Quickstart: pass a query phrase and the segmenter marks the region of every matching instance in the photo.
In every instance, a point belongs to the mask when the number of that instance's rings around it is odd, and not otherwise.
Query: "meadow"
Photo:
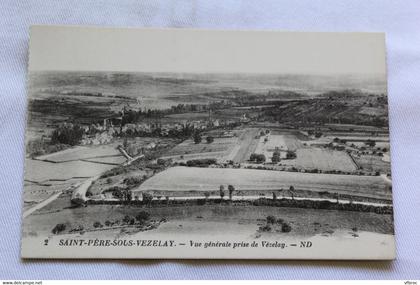
[[[209,157],[221,159],[229,155],[235,146],[237,139],[236,137],[223,138],[218,138],[216,137],[212,143],[206,143],[206,136],[203,136],[202,141],[197,144],[192,139],[188,139],[177,145],[173,148],[165,153],[163,158],[172,158],[181,159],[181,156],[187,159],[192,159],[209,158]]]
[[[292,160],[283,160],[281,163],[285,165],[294,166],[300,169],[305,169],[312,170],[316,169],[326,171],[332,171],[353,172],[357,170],[357,166],[346,152],[320,148],[312,147],[308,148],[301,148],[296,151],[296,159]]]
[[[161,172],[147,180],[134,191],[212,191],[218,190],[220,185],[224,185],[226,190],[228,184],[233,185],[236,190],[244,191],[251,190],[272,190],[287,189],[291,186],[299,190],[305,190],[321,192],[324,191],[360,196],[390,199],[391,193],[388,183],[380,176],[369,176],[326,174],[318,174],[264,170],[219,168],[173,167]]]
[[[61,223],[66,225],[67,230],[81,226],[88,231],[94,229],[93,225],[96,221],[103,224],[107,221],[121,221],[126,215],[134,217],[141,211],[148,211],[152,220],[166,220],[156,229],[138,234],[166,234],[170,235],[177,234],[202,234],[207,235],[210,231],[214,234],[234,233],[242,238],[258,238],[262,236],[274,238],[289,236],[309,236],[320,235],[331,236],[336,230],[345,231],[350,231],[349,236],[360,231],[374,232],[381,234],[393,234],[393,226],[392,215],[381,215],[373,213],[355,212],[293,208],[284,208],[264,206],[247,206],[223,204],[224,205],[182,206],[161,207],[106,205],[92,205],[88,207],[68,208],[63,204],[61,211],[45,208],[28,217],[23,221],[24,225],[23,237],[30,235],[52,235],[51,231],[55,225]],[[275,231],[269,232],[262,232],[258,229],[264,225],[268,215],[283,220],[291,225],[291,232],[285,233]],[[108,236],[119,237],[125,232],[121,229],[104,228],[101,232],[101,236]]]

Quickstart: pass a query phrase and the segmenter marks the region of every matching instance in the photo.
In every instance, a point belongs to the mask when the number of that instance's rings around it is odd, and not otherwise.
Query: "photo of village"
[[[383,78],[360,76],[329,76],[283,75],[89,72],[42,71],[29,73],[29,94],[24,187],[23,238],[64,236],[69,237],[144,237],[150,235],[187,236],[192,233],[205,235],[231,233],[242,239],[259,240],[276,240],[291,237],[342,237],[355,240],[368,236],[393,236],[393,216],[386,84]]]

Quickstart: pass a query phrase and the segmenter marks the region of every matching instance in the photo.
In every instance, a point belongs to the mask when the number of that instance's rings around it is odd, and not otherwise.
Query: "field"
[[[388,174],[392,171],[391,170],[390,162],[385,160],[389,159],[389,156],[380,157],[372,155],[364,155],[360,156],[354,156],[354,158],[358,165],[365,170],[375,172],[373,171],[378,171],[381,173]]]
[[[104,157],[108,157],[121,156],[121,154],[116,148],[118,144],[107,144],[109,145],[87,146],[78,146],[68,149],[54,153],[43,155],[36,158],[39,160],[44,160],[54,162],[65,162],[91,158]]]
[[[393,234],[393,223],[391,215],[380,215],[373,213],[352,212],[290,208],[284,208],[260,206],[211,205],[183,207],[152,207],[97,205],[68,209],[64,203],[61,210],[45,208],[24,219],[23,236],[34,236],[43,234],[50,235],[53,227],[59,223],[67,224],[67,228],[74,228],[81,225],[86,230],[93,230],[93,223],[97,221],[103,224],[107,220],[113,221],[120,220],[126,215],[134,216],[140,211],[148,211],[151,215],[151,219],[158,220],[163,218],[167,221],[154,230],[139,233],[140,236],[154,234],[165,235],[182,234],[189,235],[203,234],[207,236],[209,232],[216,234],[233,233],[243,238],[275,238],[291,236],[312,236],[316,235],[331,236],[336,230],[347,231],[350,237],[356,232],[350,230],[357,227],[357,231],[365,231],[383,234]],[[282,219],[291,225],[292,229],[291,233],[283,233],[274,231],[267,233],[258,231],[259,227],[265,224],[265,219],[269,215]],[[121,236],[121,229],[115,230],[101,231],[101,236]]]
[[[276,148],[280,149],[281,157],[282,158],[286,157],[286,151],[295,151],[303,146],[302,142],[295,137],[297,136],[290,134],[283,134],[279,135],[267,135],[268,141],[265,141],[265,136],[262,136],[259,141],[258,145],[254,153],[264,154],[268,160],[272,157]]]
[[[136,191],[214,191],[218,189],[220,185],[225,185],[225,188],[230,184],[234,186],[236,190],[242,191],[253,190],[272,190],[287,189],[292,186],[299,190],[320,191],[336,192],[341,194],[345,194],[377,198],[391,199],[391,192],[387,183],[381,176],[364,176],[348,175],[326,174],[317,174],[262,170],[217,168],[173,167],[161,172],[144,182]]]
[[[353,161],[347,153],[343,151],[338,151],[334,150],[313,147],[309,148],[301,148],[296,151],[296,159],[292,160],[285,160],[281,161],[282,166],[283,165],[295,166],[299,169],[310,169],[308,170],[316,169],[326,171],[332,171],[353,172],[357,170],[357,167]]]
[[[46,199],[52,195],[56,193],[61,192],[66,189],[70,189],[71,186],[77,183],[81,182],[86,179],[72,179],[65,181],[54,181],[47,184],[40,184],[26,181],[24,184],[24,191],[23,195],[24,203],[24,211],[36,204]]]
[[[197,206],[186,209],[174,208],[161,208],[161,212],[169,221],[157,229],[157,233],[165,233],[169,234],[174,232],[188,234],[207,234],[211,231],[214,235],[229,232],[234,232],[244,237],[261,238],[269,236],[273,238],[290,235],[293,236],[312,236],[318,234],[331,235],[337,228],[349,230],[357,226],[358,230],[362,230],[386,234],[390,234],[393,230],[391,217],[387,215],[378,215],[369,213],[347,212],[343,212],[324,210],[315,210],[292,208],[280,208],[244,206]],[[291,224],[292,230],[289,234],[275,232],[271,233],[262,233],[258,232],[258,227],[264,225],[265,218],[270,215],[282,219]]]
[[[201,143],[196,144],[192,139],[188,139],[179,144],[164,154],[163,158],[172,158],[178,160],[178,161],[183,160],[207,158],[215,158],[221,161],[226,161],[231,160],[235,162],[240,163],[249,159],[249,157],[254,151],[257,146],[258,140],[259,129],[253,128],[248,128],[244,129],[231,131],[231,137],[225,137],[217,135],[217,131],[203,134]],[[211,143],[206,143],[206,138],[209,134],[214,137],[214,141]]]
[[[82,161],[73,161],[61,163],[54,163],[30,159],[26,159],[25,164],[25,180],[31,181],[42,182],[53,180],[65,180],[70,179],[74,177],[90,177],[95,176],[105,171],[115,167],[115,165],[102,164]]]
[[[188,159],[210,158],[214,158],[223,159],[230,155],[235,146],[237,139],[236,137],[222,138],[214,138],[214,141],[210,144],[206,142],[205,138],[204,136],[201,143],[196,144],[192,139],[188,139],[177,145],[173,148],[164,154],[164,158],[171,158],[179,160]]]
[[[37,159],[25,159],[24,206],[25,210],[46,199],[52,195],[58,193],[82,182],[89,177],[96,176],[105,171],[115,167],[117,165],[126,161],[116,148],[116,143],[114,144],[95,146],[78,146],[54,153],[37,157]]]

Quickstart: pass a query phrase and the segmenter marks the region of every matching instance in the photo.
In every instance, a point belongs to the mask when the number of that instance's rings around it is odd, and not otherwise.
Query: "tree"
[[[207,136],[206,138],[206,142],[209,144],[213,142],[214,141],[214,137],[212,136]]]
[[[266,158],[264,154],[258,154],[256,158],[256,162],[258,163],[262,163],[266,161]]]
[[[204,191],[204,193],[206,203],[208,199],[210,195],[210,194],[207,190],[205,193]]]
[[[132,193],[131,191],[127,189],[125,192],[125,193],[124,197],[125,195],[125,200],[127,201],[131,201],[132,199]]]
[[[257,157],[257,154],[256,153],[252,153],[250,156],[250,161],[256,161]]]
[[[196,131],[193,136],[194,143],[197,144],[201,143],[202,139],[200,132]]]
[[[276,201],[277,199],[277,195],[274,191],[272,194],[273,194],[273,201]]]
[[[295,190],[294,186],[290,186],[289,189],[289,191],[291,195],[292,200],[294,200],[294,190]]]
[[[229,196],[229,200],[232,200],[233,193],[235,190],[234,186],[232,185],[228,185]]]
[[[273,163],[279,163],[280,161],[280,153],[279,151],[275,151],[273,154],[273,155],[271,159]]]
[[[143,192],[142,194],[142,198],[143,204],[149,204],[151,203],[153,199],[153,195],[149,193]]]
[[[224,186],[222,185],[220,185],[219,190],[221,199],[223,200],[224,194],[225,196],[224,190]]]

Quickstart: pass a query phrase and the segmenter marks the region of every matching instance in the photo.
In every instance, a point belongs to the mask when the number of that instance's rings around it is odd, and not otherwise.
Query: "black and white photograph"
[[[385,48],[385,35],[381,33],[328,33],[223,31],[176,29],[124,29],[50,26],[32,26],[31,30],[27,87],[27,114],[21,257],[26,258],[100,258],[277,259],[352,259],[389,260],[395,258],[395,253]]]

